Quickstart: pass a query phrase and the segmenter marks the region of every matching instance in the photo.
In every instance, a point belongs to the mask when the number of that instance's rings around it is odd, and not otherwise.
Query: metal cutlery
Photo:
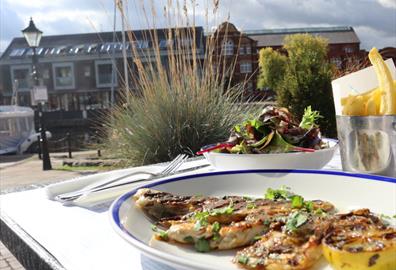
[[[74,191],[58,195],[55,198],[55,200],[62,202],[72,201],[84,195],[94,192],[102,191],[108,189],[117,187],[133,183],[138,182],[161,178],[172,174],[188,159],[188,155],[180,154],[167,165],[163,170],[158,173],[153,173],[146,171],[136,171],[108,181],[95,185],[91,185],[87,187]],[[136,179],[116,184],[113,184],[128,177],[134,176],[140,174],[145,174],[151,176],[148,178],[140,179]]]

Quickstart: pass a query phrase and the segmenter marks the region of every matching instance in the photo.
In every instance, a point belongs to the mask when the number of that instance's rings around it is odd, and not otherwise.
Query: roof
[[[241,38],[241,33],[242,35],[242,37],[247,38],[251,40],[256,41],[249,36],[244,32],[240,32],[234,24],[227,21],[225,21],[219,25],[213,33],[208,33],[208,37],[210,35],[214,37],[217,37],[219,33],[223,33],[229,37],[230,36],[235,35],[239,38]]]
[[[122,39],[121,32],[117,31],[115,34],[115,41],[113,44],[113,32],[86,33],[80,34],[55,35],[49,36],[43,35],[39,47],[36,51],[40,57],[48,57],[60,55],[71,55],[101,53],[107,54],[112,52],[113,46],[117,54],[122,51],[122,43],[120,42]],[[19,37],[13,39],[8,47],[0,57],[0,61],[5,59],[24,58],[33,54],[26,41],[23,37]],[[127,49],[130,49],[130,46],[135,46],[140,49],[147,49],[152,48],[151,33],[152,29],[142,29],[144,30],[129,31],[126,33],[127,45]],[[169,30],[176,31],[191,31],[192,28],[166,28],[155,30],[161,47],[161,41],[166,41]],[[203,27],[195,27],[196,37],[196,42],[198,47],[202,44],[203,32]],[[134,42],[129,42],[128,34],[132,34]],[[166,46],[166,42],[162,43]]]
[[[342,26],[338,27],[318,27],[302,28],[274,29],[256,30],[252,30],[244,31],[248,36],[257,41],[257,47],[282,46],[284,42],[284,38],[288,35],[302,33],[307,33],[319,36],[324,38],[328,40],[329,44],[361,43],[360,41],[353,28],[354,27]]]

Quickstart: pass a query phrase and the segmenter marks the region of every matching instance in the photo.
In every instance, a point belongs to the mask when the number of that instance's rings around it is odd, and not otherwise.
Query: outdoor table
[[[0,195],[0,210],[1,240],[27,269],[37,269],[41,270],[52,269],[85,270],[108,270],[112,269],[121,270],[125,269],[132,270],[167,270],[176,269],[151,259],[142,254],[118,235],[111,226],[108,210],[110,203],[100,204],[93,208],[88,209],[74,206],[65,206],[58,202],[50,200],[45,196],[45,189],[42,187],[34,189]],[[341,170],[341,162],[338,150],[332,160],[326,165],[325,170]],[[197,171],[184,173],[191,174],[213,171],[213,167],[206,167]],[[186,162],[192,167],[207,161],[197,159]],[[163,163],[158,166],[165,166]]]

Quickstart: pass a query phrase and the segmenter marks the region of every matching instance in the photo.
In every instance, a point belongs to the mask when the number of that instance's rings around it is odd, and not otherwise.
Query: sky
[[[173,15],[174,11],[177,7],[177,1],[182,6],[185,1],[187,5],[187,13],[191,24],[193,16],[195,19],[195,25],[203,26],[207,31],[224,21],[229,20],[242,30],[285,28],[319,26],[353,26],[361,42],[361,48],[368,49],[374,46],[378,48],[389,46],[396,47],[396,0],[195,0],[124,0],[127,28],[132,29],[150,28],[154,26],[165,27],[176,24],[180,26],[183,22],[176,22],[178,17]],[[114,0],[0,0],[0,52],[4,51],[14,37],[22,37],[21,30],[27,26],[31,16],[37,27],[47,35],[109,31],[113,31]],[[164,17],[164,8],[168,3],[172,3],[173,8],[167,10],[171,10],[172,15]],[[120,14],[117,10],[116,29],[120,29]],[[215,2],[219,2],[218,8],[215,8]],[[195,2],[194,9],[191,3]]]

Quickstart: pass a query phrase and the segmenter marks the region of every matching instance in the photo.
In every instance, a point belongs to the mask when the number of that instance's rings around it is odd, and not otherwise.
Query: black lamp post
[[[32,75],[34,83],[34,86],[39,86],[39,76],[37,68],[38,61],[36,51],[36,49],[39,45],[43,32],[36,28],[36,27],[31,17],[28,27],[23,30],[21,30],[29,46],[33,50],[32,63]],[[48,145],[45,128],[42,109],[42,102],[38,102],[37,106],[39,119],[39,127],[41,139],[41,146],[43,165],[43,170],[51,170],[52,168],[48,149]]]

